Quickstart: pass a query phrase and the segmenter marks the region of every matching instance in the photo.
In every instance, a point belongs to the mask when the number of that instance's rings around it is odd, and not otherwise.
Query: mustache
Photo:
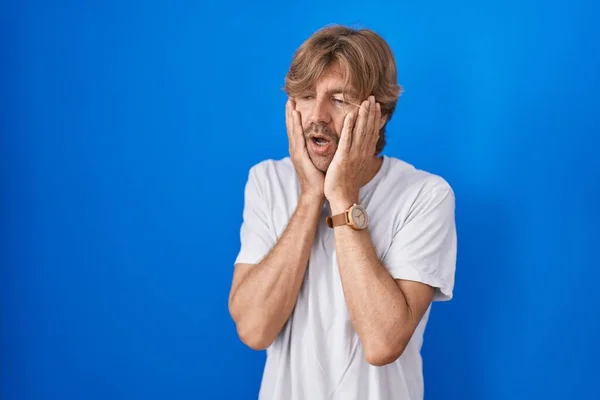
[[[318,124],[311,123],[304,131],[304,135],[307,139],[309,135],[313,133],[322,135],[332,142],[337,143],[338,141],[338,136],[331,130],[327,126]]]

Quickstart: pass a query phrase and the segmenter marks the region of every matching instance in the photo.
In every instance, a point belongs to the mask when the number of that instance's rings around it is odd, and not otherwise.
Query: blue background
[[[332,22],[374,28],[390,42],[398,60],[399,80],[406,90],[389,128],[387,153],[444,176],[456,189],[459,251],[454,301],[435,305],[423,348],[427,399],[599,399],[600,317],[598,287],[600,164],[598,157],[600,70],[600,32],[595,19],[600,7],[581,1],[435,2],[282,2],[278,4],[243,2],[72,1],[3,3],[0,9],[0,82],[1,262],[0,396],[3,400],[90,399],[256,399],[265,355],[241,345],[226,307],[233,262],[238,249],[244,186],[249,167],[262,159],[286,157],[283,80],[294,49],[316,29]]]

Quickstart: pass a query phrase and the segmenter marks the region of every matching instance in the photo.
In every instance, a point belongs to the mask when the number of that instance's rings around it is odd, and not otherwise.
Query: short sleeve
[[[275,239],[272,233],[270,220],[271,221],[267,199],[265,194],[261,189],[261,170],[259,164],[250,169],[245,187],[244,194],[243,219],[240,230],[240,249],[234,263],[256,264],[260,262],[267,254],[275,244]]]
[[[404,222],[395,229],[391,246],[384,256],[383,263],[394,278],[422,282],[437,289],[433,301],[443,301],[452,299],[456,264],[457,241],[455,223],[455,198],[452,189],[447,186],[432,189],[418,196]]]

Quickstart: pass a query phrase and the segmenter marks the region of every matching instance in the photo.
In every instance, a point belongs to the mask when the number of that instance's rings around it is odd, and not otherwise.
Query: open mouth
[[[318,135],[320,136],[311,136],[310,139],[312,154],[320,156],[330,156],[335,150],[335,145],[333,140],[331,140],[327,137]]]
[[[322,137],[313,137],[312,140],[317,146],[325,146],[330,143],[330,140],[326,139]]]

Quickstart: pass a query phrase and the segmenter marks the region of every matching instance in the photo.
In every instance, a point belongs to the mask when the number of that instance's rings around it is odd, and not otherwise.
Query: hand
[[[312,197],[319,201],[324,201],[324,183],[325,175],[315,167],[308,153],[301,123],[301,118],[299,112],[295,110],[296,105],[294,100],[291,97],[286,104],[286,125],[289,143],[289,153],[299,179],[301,188],[301,194],[305,196]]]
[[[368,173],[376,151],[376,145],[378,140],[381,120],[381,111],[380,104],[375,102],[374,96],[370,96],[368,100],[364,101],[359,108],[358,113],[354,111],[347,114],[345,118],[338,148],[328,169],[325,179],[324,193],[326,198],[332,203],[344,203],[343,207],[349,207],[353,203],[358,202],[359,192],[365,173]]]

